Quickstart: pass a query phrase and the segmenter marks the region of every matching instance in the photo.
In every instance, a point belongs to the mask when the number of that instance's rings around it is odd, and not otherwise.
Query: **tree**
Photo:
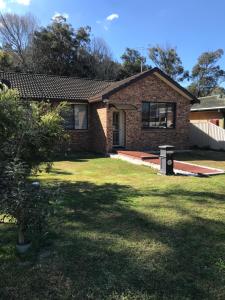
[[[23,15],[23,16],[12,13],[7,13],[5,14],[0,14],[0,41],[3,47],[3,50],[5,50],[13,57],[14,63],[13,61],[14,66],[20,69],[25,70],[31,69],[32,50],[32,46],[33,34],[37,27],[37,23],[35,18],[30,14]]]
[[[172,47],[167,47],[165,48],[161,46],[157,45],[155,47],[149,48],[149,57],[154,64],[165,73],[172,78],[177,81],[183,81],[184,79],[188,79],[189,75],[188,71],[185,71],[183,65],[182,67],[182,62],[180,58],[177,53],[176,48]]]
[[[108,46],[105,41],[101,38],[95,38],[91,41],[90,50],[90,56],[89,54],[90,62],[89,61],[90,69],[90,75],[91,77],[100,79],[105,80],[113,80],[117,78],[117,76],[119,69],[119,64],[113,61],[112,54]]]
[[[87,52],[87,47],[90,41],[90,27],[82,27],[77,30],[74,29],[70,24],[66,23],[66,20],[61,18],[55,18],[51,24],[46,27],[42,27],[39,31],[35,31],[34,35],[33,46],[34,55],[33,60],[35,64],[35,72],[62,75],[67,75],[86,76],[87,62],[86,56]]]
[[[122,56],[121,55],[122,62],[122,66],[118,76],[119,78],[117,79],[122,79],[136,74],[146,70],[151,67],[147,65],[146,64],[146,58],[141,55],[140,52],[134,49],[128,48],[126,48],[126,49]]]
[[[219,87],[220,83],[225,80],[225,71],[221,69],[218,63],[219,59],[220,60],[224,53],[222,49],[219,49],[215,51],[205,52],[200,55],[195,66],[193,67],[191,75],[192,83],[188,88],[192,93],[198,97],[210,95],[215,88]]]
[[[59,146],[64,139],[65,134],[62,125],[62,119],[59,114],[63,108],[63,104],[54,108],[48,103],[41,102],[39,103],[33,103],[25,101],[21,101],[17,91],[7,89],[5,85],[1,83],[0,102],[0,138],[1,142],[0,147],[0,213],[15,220],[18,227],[18,242],[21,244],[25,243],[25,232],[30,228],[41,229],[47,218],[49,209],[49,201],[53,196],[45,189],[36,190],[29,180],[29,177],[34,170],[38,168],[41,163],[46,163],[46,167],[50,168],[53,158],[54,158]]]
[[[218,86],[216,87],[215,88],[211,90],[210,95],[221,95],[219,96],[224,97],[225,95],[225,88]]]
[[[13,58],[10,54],[3,50],[0,50],[0,70],[2,71],[6,71],[10,69],[11,67],[12,69],[13,63]]]

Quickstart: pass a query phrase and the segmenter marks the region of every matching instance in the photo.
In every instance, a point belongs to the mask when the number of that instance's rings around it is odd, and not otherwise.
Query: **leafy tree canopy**
[[[35,72],[50,73],[48,74],[68,75],[75,74],[81,76],[83,75],[80,69],[81,65],[83,69],[85,64],[84,59],[87,51],[87,47],[90,41],[90,27],[85,27],[79,28],[76,32],[71,25],[65,22],[60,21],[56,20],[46,27],[41,28],[39,31],[35,31],[34,35],[33,44],[33,51],[34,55],[33,59]]]
[[[180,58],[175,47],[167,47],[165,48],[158,45],[157,46],[150,48],[149,49],[149,57],[154,64],[156,66],[159,68],[169,76],[175,80],[178,81],[183,81],[184,79],[188,79],[189,75],[188,71],[184,70],[181,59]]]
[[[200,55],[195,66],[193,67],[191,75],[192,83],[188,88],[192,93],[199,97],[204,96],[210,95],[215,88],[219,87],[220,83],[225,80],[225,71],[221,69],[218,63],[224,53],[223,49],[219,49],[215,51],[205,52]]]
[[[122,56],[121,55],[122,63],[122,64],[119,75],[118,74],[119,79],[122,79],[136,74],[140,72],[141,72],[141,67],[143,72],[151,67],[146,64],[146,58],[142,56],[140,52],[138,50],[130,48],[126,48],[126,49]]]

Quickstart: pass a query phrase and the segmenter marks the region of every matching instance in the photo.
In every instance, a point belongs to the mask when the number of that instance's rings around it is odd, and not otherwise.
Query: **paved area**
[[[180,172],[184,174],[206,175],[210,175],[223,174],[224,170],[202,166],[194,164],[181,161],[174,160],[174,169],[175,173],[179,173]],[[122,151],[117,151],[119,158],[126,158],[130,161],[135,160],[137,161],[141,164],[148,165],[154,168],[159,169],[160,164],[160,160],[158,155],[150,153],[138,151],[132,151],[120,150]]]

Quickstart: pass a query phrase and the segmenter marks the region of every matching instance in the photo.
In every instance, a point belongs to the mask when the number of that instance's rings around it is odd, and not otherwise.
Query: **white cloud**
[[[119,18],[119,15],[114,13],[110,15],[105,19],[108,21],[112,21]]]
[[[31,0],[15,0],[14,2],[25,6],[29,6],[31,2]]]
[[[6,4],[5,0],[0,0],[0,10],[4,10],[6,8]]]
[[[63,13],[55,12],[53,16],[52,15],[52,20],[56,20],[61,17],[65,18],[67,20],[69,18],[69,14],[65,13]]]

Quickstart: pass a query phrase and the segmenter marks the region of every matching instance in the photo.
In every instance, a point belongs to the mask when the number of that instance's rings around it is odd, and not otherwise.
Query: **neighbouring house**
[[[178,149],[185,149],[189,148],[189,114],[192,103],[193,104],[199,101],[185,89],[157,68],[143,72],[121,81],[115,82],[111,82],[80,78],[45,75],[38,74],[12,73],[0,72],[0,79],[10,87],[18,89],[21,98],[29,100],[50,100],[53,104],[63,101],[67,101],[69,105],[65,118],[65,127],[70,133],[72,137],[72,147],[74,151],[91,151],[107,153],[119,148],[124,148],[132,150],[152,150],[157,149],[159,145],[166,144],[172,144]]]
[[[191,123],[196,123],[209,122],[221,127],[221,128],[225,128],[225,96],[224,98],[219,95],[213,95],[215,96],[211,96],[203,97],[199,98],[199,103],[195,103],[191,108],[190,119]]]

